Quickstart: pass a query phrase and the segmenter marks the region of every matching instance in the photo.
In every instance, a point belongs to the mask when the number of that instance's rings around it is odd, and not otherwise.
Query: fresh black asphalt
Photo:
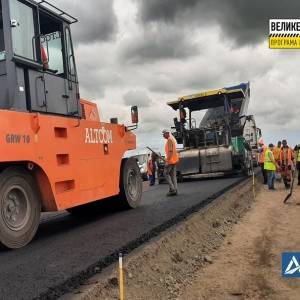
[[[190,181],[179,184],[179,195],[175,197],[166,197],[167,185],[155,186],[143,193],[143,199],[142,204],[138,209],[125,211],[106,209],[92,216],[87,216],[83,218],[72,216],[66,212],[44,216],[35,239],[23,249],[12,251],[0,250],[0,299],[31,299],[35,298],[46,299],[53,299],[64,294],[70,288],[74,287],[93,274],[94,270],[99,270],[116,259],[118,251],[128,252],[132,249],[163,230],[171,219],[174,224],[179,215],[184,216],[191,209],[240,181],[241,177]]]

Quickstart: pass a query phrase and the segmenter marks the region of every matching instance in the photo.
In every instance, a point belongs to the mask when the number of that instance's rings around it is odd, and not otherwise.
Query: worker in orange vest
[[[156,164],[154,154],[152,154],[152,157],[149,153],[148,155],[147,168],[147,174],[149,178],[150,186],[156,185],[155,184],[155,180]]]
[[[276,164],[278,164],[280,160],[280,156],[281,148],[282,144],[281,141],[278,141],[277,145],[278,146],[273,149],[273,153]]]
[[[176,164],[177,164],[179,160],[179,156],[176,149],[177,145],[175,138],[171,135],[169,130],[165,129],[162,133],[163,133],[163,137],[166,139],[165,150],[165,164],[164,175],[169,185],[169,191],[167,195],[169,196],[173,196],[177,195],[178,191],[177,180],[177,175]]]
[[[295,155],[296,167],[298,171],[298,184],[300,187],[300,144],[298,144],[294,149]]]
[[[267,183],[267,172],[264,167],[265,157],[265,153],[267,149],[267,147],[264,143],[263,138],[260,138],[258,142],[259,146],[258,150],[259,156],[259,160],[258,158],[260,168],[261,168],[262,173],[263,177],[264,184],[266,185]]]
[[[280,141],[278,141],[277,146],[273,148],[273,153],[276,165],[278,166],[280,165],[280,155],[282,144],[282,142]],[[281,174],[280,169],[281,171],[280,167],[278,167],[276,171],[276,175],[280,176],[276,179],[281,182],[282,181]]]
[[[292,176],[292,172],[294,164],[294,155],[293,151],[288,145],[286,140],[283,140],[282,143],[282,147],[280,153],[280,159],[279,164],[281,168],[282,176],[285,187],[288,188],[290,187],[290,184]]]

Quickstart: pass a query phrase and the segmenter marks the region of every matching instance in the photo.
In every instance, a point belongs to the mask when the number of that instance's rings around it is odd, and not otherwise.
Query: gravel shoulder
[[[183,300],[204,299],[289,299],[300,299],[300,278],[283,279],[281,275],[281,252],[293,252],[300,251],[300,240],[299,236],[300,228],[300,187],[296,188],[293,196],[285,206],[282,202],[287,192],[278,184],[278,191],[273,192],[263,189],[258,195],[255,204],[238,225],[234,226],[233,231],[225,239],[221,247],[214,255],[212,263],[196,274],[196,278],[184,288],[179,299]]]

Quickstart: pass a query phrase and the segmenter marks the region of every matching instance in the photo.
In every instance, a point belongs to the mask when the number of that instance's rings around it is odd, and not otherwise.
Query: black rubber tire
[[[139,168],[135,159],[130,158],[128,159],[124,159],[122,162],[120,178],[120,193],[119,197],[122,205],[126,208],[132,209],[136,208],[140,205],[142,196],[142,181]],[[130,187],[130,181],[132,185],[130,189]]]
[[[40,219],[41,209],[40,193],[39,193],[38,188],[34,179],[28,171],[18,167],[10,167],[2,172],[0,175],[0,243],[7,248],[14,249],[20,248],[28,244],[33,238],[38,228]],[[8,202],[18,200],[18,205],[14,204],[15,211],[20,211],[17,213],[17,218],[21,218],[21,224],[17,229],[17,225],[8,220],[8,213],[10,213],[12,208],[9,208]],[[21,201],[23,204],[23,208],[20,204]],[[26,214],[22,218],[22,213]],[[16,195],[20,197],[17,200]],[[15,199],[13,200],[7,200],[9,199]]]

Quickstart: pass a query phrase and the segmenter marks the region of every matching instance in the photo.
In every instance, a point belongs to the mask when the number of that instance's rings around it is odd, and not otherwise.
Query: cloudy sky
[[[73,26],[73,35],[76,45],[77,65],[81,87],[81,96],[96,101],[99,106],[101,117],[106,121],[113,117],[118,117],[121,122],[129,123],[130,106],[137,104],[140,109],[140,127],[137,133],[140,147],[147,145],[158,147],[162,146],[161,129],[170,126],[175,113],[166,105],[167,101],[176,99],[180,96],[209,89],[219,88],[249,81],[251,85],[251,99],[249,113],[256,116],[257,125],[262,128],[266,143],[287,137],[291,145],[300,142],[300,103],[299,99],[300,77],[300,50],[272,50],[268,48],[268,27],[270,18],[300,18],[300,0],[264,0],[241,1],[237,0],[86,0],[55,0],[60,6],[81,20]]]

